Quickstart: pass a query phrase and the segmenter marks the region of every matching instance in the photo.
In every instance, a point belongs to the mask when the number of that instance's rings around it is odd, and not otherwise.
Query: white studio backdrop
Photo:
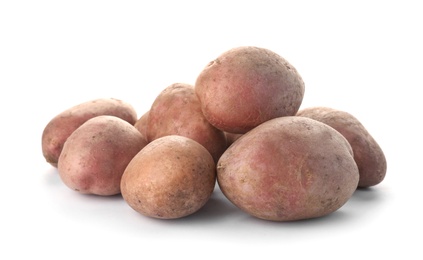
[[[419,259],[423,256],[418,239],[423,231],[419,206],[421,197],[419,184],[423,182],[420,164],[422,139],[420,134],[422,71],[423,50],[421,6],[417,1],[108,1],[0,1],[0,21],[1,155],[3,183],[0,197],[3,208],[0,221],[2,247],[0,259],[21,259],[35,256],[47,259],[132,258],[227,258],[231,257],[272,258],[322,258],[367,259],[391,256],[395,258]],[[55,169],[45,162],[41,152],[41,134],[48,121],[61,111],[82,102],[99,97],[115,97],[131,103],[141,115],[148,109],[160,91],[174,82],[193,83],[204,66],[224,51],[241,45],[253,45],[267,48],[278,53],[289,61],[303,77],[306,89],[302,107],[318,105],[329,106],[350,112],[362,122],[384,150],[388,164],[388,172],[383,183],[369,189],[358,191],[344,207],[325,218],[289,223],[276,223],[255,219],[239,211],[217,190],[207,205],[195,215],[180,220],[164,221],[143,217],[128,207],[119,196],[107,198],[77,194],[63,185]]]

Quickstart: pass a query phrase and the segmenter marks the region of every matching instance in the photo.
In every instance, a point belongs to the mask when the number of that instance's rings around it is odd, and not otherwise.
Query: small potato
[[[227,147],[228,147],[243,135],[244,134],[238,134],[226,132],[225,133],[227,141]]]
[[[137,130],[143,135],[147,142],[147,126],[149,111],[147,111],[136,121],[134,125]]]
[[[42,149],[43,155],[48,163],[57,168],[57,163],[65,141],[70,135],[74,131],[81,125],[89,119],[101,115],[110,115],[118,117],[128,122],[133,125],[137,121],[137,116],[136,112],[132,106],[124,101],[112,98],[102,98],[93,100],[82,103],[68,109],[58,114],[58,115],[51,119],[44,129],[42,135]]]
[[[244,211],[258,218],[275,221],[288,221],[320,217],[336,211],[347,202],[356,189],[359,177],[358,170],[353,158],[351,147],[345,138],[337,131],[325,124],[308,118],[292,116],[288,116],[270,120],[258,126],[245,134],[230,146],[220,158],[217,165],[217,180],[220,188],[225,196],[234,204]]]
[[[305,88],[303,80],[295,68],[282,57],[276,53],[267,49],[251,46],[243,46],[227,50],[205,67],[198,76],[195,83],[195,91],[200,100],[204,116],[215,127],[226,132],[237,133],[244,133],[258,125],[270,119],[285,116],[293,116],[298,110],[302,102]]]
[[[349,142],[353,150],[355,160],[358,166],[360,177],[358,187],[363,188],[377,185],[383,181],[385,177],[387,169],[387,164],[385,156],[380,146],[358,119],[349,113],[347,112],[327,107],[310,107],[298,111],[297,116],[307,117],[324,123],[332,127],[342,134]]]
[[[211,125],[206,119],[202,113],[201,109],[201,105],[192,85],[181,83],[175,83],[164,89],[155,99],[149,111],[147,122],[147,138],[150,142],[158,138],[168,135],[181,135],[193,139],[205,147],[211,154],[216,162],[227,146],[225,133]]]
[[[127,167],[122,177],[121,186],[121,192],[124,199],[134,210],[146,216],[163,219],[172,219],[184,217],[192,214],[202,208],[209,199],[214,189],[216,181],[216,171],[215,164],[211,155],[204,147],[195,141],[186,137],[174,135],[169,135],[154,140],[141,150],[131,161]]]
[[[114,116],[103,115],[89,119],[78,128],[69,136],[64,145],[58,161],[58,171],[63,182],[71,189],[84,194],[92,194],[105,196],[119,194],[121,177],[126,167],[132,158],[147,144],[141,133],[132,125],[124,120]]]

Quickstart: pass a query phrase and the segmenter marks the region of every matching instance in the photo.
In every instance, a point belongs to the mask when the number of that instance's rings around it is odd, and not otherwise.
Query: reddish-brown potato
[[[354,161],[351,147],[345,138],[337,131],[325,124],[305,117],[288,116],[270,120],[258,126],[242,136],[227,149],[218,162],[217,167],[217,180],[220,188],[225,196],[238,207],[251,215],[265,220],[282,221],[288,221],[320,217],[336,211],[347,202],[356,189],[359,177],[357,166]]]
[[[58,161],[58,171],[63,182],[71,189],[84,194],[92,194],[105,196],[119,194],[121,177],[126,167],[132,158],[147,144],[141,133],[132,125],[124,120],[114,116],[98,116],[88,120],[73,132],[67,139],[64,145]]]
[[[227,141],[227,145],[228,147],[243,135],[244,134],[238,134],[226,132],[225,133]]]
[[[72,132],[89,119],[101,115],[110,115],[118,117],[132,124],[136,122],[137,118],[137,114],[134,108],[129,104],[121,100],[110,98],[102,98],[93,100],[82,103],[68,109],[60,113],[50,120],[43,131],[42,136],[42,149],[43,155],[48,163],[57,168],[57,162],[65,142]]]
[[[149,111],[147,111],[136,121],[134,125],[137,130],[143,135],[146,140],[147,140],[147,126]]]
[[[358,186],[362,188],[376,185],[382,182],[385,177],[387,169],[387,162],[383,151],[376,141],[359,120],[350,113],[327,107],[310,107],[298,111],[297,116],[307,117],[324,123],[332,127],[342,134],[349,142],[353,150],[355,160],[358,166],[360,177]]]
[[[216,162],[226,148],[226,137],[224,132],[211,125],[206,119],[202,113],[201,109],[201,105],[192,85],[181,83],[176,83],[167,87],[157,96],[150,109],[147,121],[147,138],[150,142],[158,138],[169,135],[181,135],[193,139],[205,147],[211,154]]]
[[[270,119],[283,116],[293,116],[298,110],[302,102],[305,89],[303,80],[295,68],[286,60],[278,54],[267,49],[251,46],[243,46],[228,50],[206,66],[197,77],[195,84],[195,91],[200,100],[204,115],[211,124],[224,131],[234,133],[244,133],[258,125]]]
[[[215,164],[211,155],[204,147],[195,141],[186,137],[174,135],[160,137],[151,142],[138,153],[131,161],[127,167],[122,177],[121,186],[121,192],[124,199],[134,210],[146,216],[163,219],[172,219],[185,217],[194,213],[204,206],[209,199],[214,189],[216,181],[216,171]]]

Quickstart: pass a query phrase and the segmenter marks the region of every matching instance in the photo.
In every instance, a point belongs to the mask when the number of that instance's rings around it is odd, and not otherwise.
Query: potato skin
[[[205,147],[211,154],[216,162],[226,148],[226,135],[220,130],[211,125],[204,116],[201,109],[201,105],[192,85],[183,83],[174,83],[163,90],[155,99],[149,111],[147,122],[147,140],[150,142],[158,138],[168,135],[181,135],[193,139]]]
[[[132,124],[136,123],[137,117],[135,109],[128,103],[118,99],[110,98],[102,98],[88,101],[67,109],[63,111],[50,120],[48,124],[45,127],[42,134],[42,152],[44,157],[48,163],[57,168],[57,163],[65,141],[70,135],[74,131],[81,125],[89,119],[101,115],[110,115],[118,117]]]
[[[305,88],[303,80],[295,68],[286,60],[276,53],[267,49],[253,46],[241,46],[224,52],[206,66],[197,77],[195,84],[195,91],[201,101],[203,114],[212,125],[226,132],[237,133],[245,133],[260,124],[270,119],[283,116],[293,116],[298,110],[302,102]]]
[[[58,161],[58,169],[61,179],[69,188],[83,194],[92,194],[104,196],[115,195],[120,193],[120,185],[121,177],[126,167],[132,158],[147,144],[141,133],[132,125],[126,121],[114,116],[103,115],[89,119],[78,128],[69,136],[64,145]]]
[[[338,210],[352,195],[356,189],[359,177],[358,170],[353,158],[351,147],[345,138],[331,127],[317,121],[308,118],[288,116],[270,120],[258,126],[242,136],[227,149],[220,159],[217,165],[217,180],[220,188],[225,196],[238,207],[251,215],[262,219],[274,221],[289,221],[320,217]]]
[[[185,217],[194,213],[204,206],[209,199],[214,189],[216,181],[216,171],[215,164],[211,155],[204,147],[195,141],[186,137],[174,135],[169,135],[154,140],[141,150],[131,161],[127,167],[122,177],[121,186],[122,196],[129,206],[141,214],[150,217],[162,219],[173,219]]]
[[[379,145],[359,120],[350,113],[327,107],[310,107],[299,110],[297,116],[307,117],[324,123],[332,127],[342,134],[348,141],[353,149],[354,157],[359,169],[360,177],[358,187],[363,188],[377,185],[383,181],[386,175],[387,167],[387,162],[383,151]]]

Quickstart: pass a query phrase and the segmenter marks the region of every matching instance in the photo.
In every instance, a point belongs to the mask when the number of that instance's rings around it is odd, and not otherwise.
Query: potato
[[[149,111],[147,111],[136,121],[134,125],[137,130],[143,135],[147,142],[147,126]]]
[[[359,120],[350,113],[327,107],[311,107],[300,110],[297,114],[297,116],[307,117],[324,123],[332,127],[341,133],[349,142],[353,150],[355,160],[358,166],[360,177],[358,187],[363,188],[377,185],[383,181],[385,177],[387,169],[387,162],[383,151],[376,141]]]
[[[147,144],[141,133],[132,125],[120,118],[113,116],[104,115],[89,119],[78,128],[69,136],[64,145],[58,161],[58,169],[61,179],[69,188],[83,194],[92,194],[106,196],[119,194],[121,177],[126,167],[132,158]]]
[[[225,133],[227,141],[227,147],[228,147],[234,142],[242,136],[244,134],[238,134],[226,132]]]
[[[42,135],[42,152],[44,157],[48,163],[57,168],[57,163],[65,141],[69,137],[72,132],[89,119],[101,115],[109,115],[116,116],[132,124],[136,123],[137,117],[136,112],[132,106],[124,101],[112,98],[101,98],[82,103],[68,109],[60,113],[50,120],[44,129]]]
[[[224,195],[234,204],[242,210],[257,218],[274,221],[290,221],[320,217],[331,213],[342,207],[350,198],[356,189],[359,177],[357,166],[354,161],[351,147],[345,138],[337,131],[325,124],[305,117],[287,116],[269,120],[265,122],[243,135],[226,150],[219,160],[217,166],[217,182]]]
[[[201,106],[198,98],[195,93],[192,85],[181,83],[175,83],[165,88],[156,98],[149,111],[147,122],[147,138],[150,142],[158,138],[168,135],[181,135],[193,139],[205,147],[211,154],[216,162],[227,146],[225,133],[211,125],[206,119],[202,113]]]
[[[134,210],[146,216],[162,219],[172,219],[185,217],[194,213],[204,206],[209,199],[214,189],[216,181],[216,171],[215,164],[211,155],[204,147],[197,142],[189,138],[176,135],[170,135],[156,139],[143,148],[131,161],[127,167],[122,177],[121,186],[121,192],[124,199]]]
[[[204,115],[209,122],[216,127],[226,132],[237,133],[244,133],[267,120],[278,117],[295,115],[302,102],[305,89],[304,83],[299,73],[288,61],[273,51],[263,48],[251,46],[241,46],[224,52],[206,66],[197,77],[195,84],[195,91],[199,98]]]

